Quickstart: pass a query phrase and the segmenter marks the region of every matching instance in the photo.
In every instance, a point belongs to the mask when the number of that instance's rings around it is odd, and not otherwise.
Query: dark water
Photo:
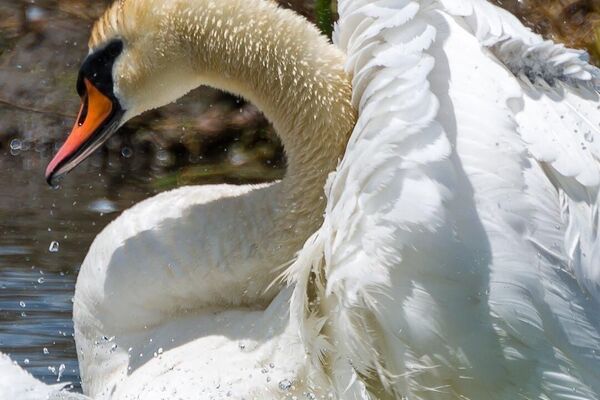
[[[72,300],[78,270],[93,239],[101,229],[124,209],[158,191],[150,183],[153,173],[144,173],[121,175],[115,172],[133,162],[135,157],[129,160],[119,160],[112,173],[107,173],[105,162],[96,157],[68,176],[59,189],[52,189],[45,184],[42,173],[50,155],[45,156],[32,150],[16,152],[6,148],[0,158],[0,312],[0,351],[7,354],[37,377],[48,383],[56,382],[61,371],[61,381],[71,381],[78,387],[79,381],[72,322]]]

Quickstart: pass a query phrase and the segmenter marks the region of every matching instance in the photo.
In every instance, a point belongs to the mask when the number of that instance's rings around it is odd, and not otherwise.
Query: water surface
[[[72,321],[72,300],[78,270],[93,239],[105,225],[118,216],[121,211],[158,191],[150,182],[155,173],[120,174],[116,171],[135,161],[121,159],[110,174],[100,157],[96,157],[68,176],[57,190],[48,187],[43,178],[43,171],[49,157],[33,150],[14,152],[6,148],[0,158],[0,181],[2,185],[0,192],[0,351],[7,354],[37,377],[48,383],[56,382],[61,371],[60,381],[71,381],[78,385],[79,380]]]

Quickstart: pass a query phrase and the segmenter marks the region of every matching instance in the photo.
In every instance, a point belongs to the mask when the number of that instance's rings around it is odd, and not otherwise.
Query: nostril
[[[88,103],[89,103],[87,94],[84,98],[83,103],[79,117],[77,122],[78,126],[82,126],[84,123],[87,116],[88,110]]]

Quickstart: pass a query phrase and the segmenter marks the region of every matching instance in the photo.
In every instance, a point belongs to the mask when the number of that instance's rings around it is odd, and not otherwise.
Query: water
[[[53,150],[49,148],[39,150],[21,142],[20,150],[15,152],[10,145],[0,148],[0,351],[7,354],[36,377],[47,383],[72,382],[76,391],[80,386],[72,320],[72,301],[78,271],[90,245],[96,235],[125,209],[148,197],[182,184],[227,182],[231,183],[258,182],[280,178],[285,170],[282,163],[257,161],[256,157],[248,157],[249,162],[240,164],[232,163],[228,158],[229,151],[216,151],[202,163],[191,164],[188,159],[169,152],[168,157],[175,159],[177,167],[166,169],[151,163],[157,156],[151,153],[131,154],[99,152],[86,161],[65,178],[58,189],[49,188],[44,179],[43,172]]]
[[[111,1],[72,0],[67,2],[55,0],[32,1],[0,1],[0,352],[8,354],[24,368],[46,383],[70,381],[80,388],[72,322],[72,300],[78,271],[90,244],[103,227],[127,208],[147,197],[182,184],[258,182],[280,178],[284,168],[282,153],[267,127],[267,121],[244,108],[248,126],[244,128],[221,122],[240,117],[242,106],[222,94],[209,90],[197,91],[186,100],[149,113],[122,129],[125,133],[120,140],[109,141],[106,148],[79,167],[62,182],[60,189],[54,190],[45,184],[43,173],[51,155],[69,130],[79,106],[79,99],[73,89],[80,63],[87,53],[87,40],[91,23]],[[308,13],[304,0],[284,1]],[[197,138],[206,135],[206,144]],[[218,114],[207,112],[219,108]]]
[[[106,172],[106,168],[98,165],[98,157],[69,175],[58,190],[49,188],[43,180],[43,170],[50,157],[32,151],[11,155],[11,146],[0,155],[0,310],[0,351],[8,354],[23,367],[45,382],[55,383],[60,373],[62,382],[69,381],[79,386],[79,378],[72,323],[72,300],[78,270],[93,239],[106,224],[119,215],[120,211],[145,198],[158,192],[149,184],[152,175],[139,171],[135,174],[120,175],[117,171],[123,166],[115,166],[113,172]]]

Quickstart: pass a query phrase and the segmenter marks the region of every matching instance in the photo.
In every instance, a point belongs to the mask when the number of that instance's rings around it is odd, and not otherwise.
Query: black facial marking
[[[112,73],[114,64],[117,58],[123,52],[123,42],[119,39],[114,39],[104,47],[93,52],[86,58],[80,68],[77,83],[77,91],[82,98],[85,94],[85,89],[84,78],[86,78],[101,92],[112,100],[114,104],[119,104],[114,94],[114,85]]]
[[[96,50],[86,58],[80,68],[77,83],[77,89],[83,104],[79,118],[75,123],[79,126],[83,126],[88,115],[90,105],[85,80],[86,79],[99,91],[112,102],[111,112],[79,147],[71,154],[67,155],[55,165],[52,169],[47,171],[46,179],[51,186],[56,178],[67,173],[81,162],[104,143],[119,127],[125,112],[114,93],[113,68],[116,60],[123,50],[123,43],[119,38],[111,41],[103,47]]]

